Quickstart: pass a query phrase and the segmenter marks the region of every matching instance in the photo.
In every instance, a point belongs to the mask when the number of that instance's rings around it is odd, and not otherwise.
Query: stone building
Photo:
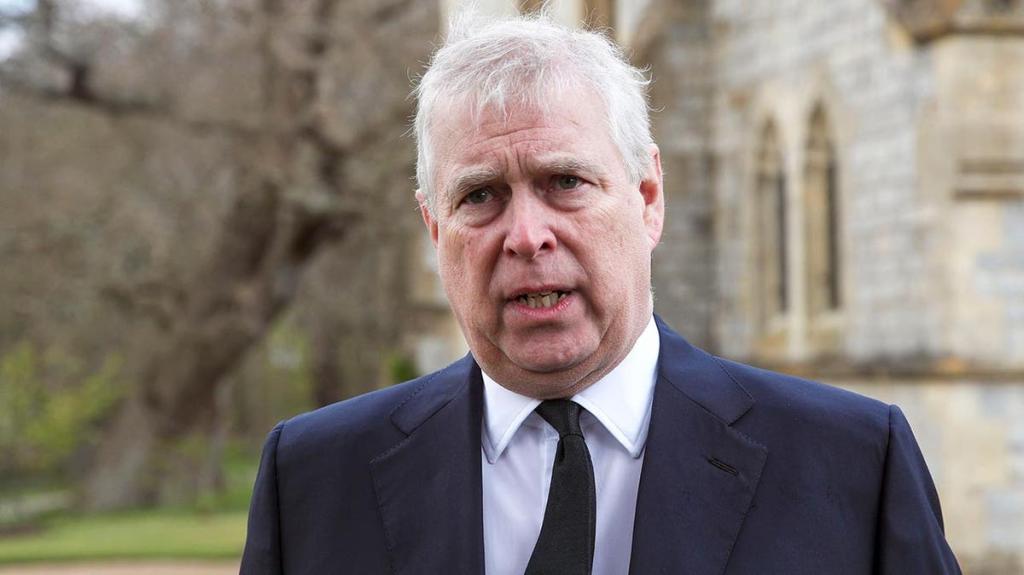
[[[1024,573],[1024,0],[680,0],[598,1],[562,0],[548,3],[553,15],[571,24],[608,26],[638,64],[651,67],[655,128],[665,171],[668,214],[663,242],[655,253],[656,310],[694,342],[724,356],[817,379],[900,405],[913,425],[942,497],[948,538],[969,573]],[[420,345],[420,367],[436,367],[465,349],[453,320],[443,315]],[[443,298],[428,264],[418,284],[424,305],[438,308]],[[477,5],[496,14],[536,9],[538,1],[490,0]],[[459,0],[444,0],[443,14],[459,8]]]

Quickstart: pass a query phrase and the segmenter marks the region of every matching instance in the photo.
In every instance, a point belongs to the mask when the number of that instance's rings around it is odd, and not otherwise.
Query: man
[[[242,573],[449,573],[926,574],[960,572],[946,541],[935,490],[907,422],[898,409],[847,392],[718,359],[693,347],[653,316],[650,257],[662,234],[664,203],[659,153],[650,136],[644,79],[609,41],[596,34],[564,29],[538,18],[484,24],[458,21],[417,88],[418,201],[437,254],[443,286],[472,353],[440,372],[279,423],[267,440],[252,502]]]

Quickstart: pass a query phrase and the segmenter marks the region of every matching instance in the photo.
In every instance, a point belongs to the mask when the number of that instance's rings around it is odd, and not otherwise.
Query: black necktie
[[[560,436],[553,468],[547,504],[540,534],[524,575],[591,575],[593,559],[596,517],[596,492],[592,462],[579,423],[582,407],[568,400],[547,400],[536,408],[537,413],[556,429]]]

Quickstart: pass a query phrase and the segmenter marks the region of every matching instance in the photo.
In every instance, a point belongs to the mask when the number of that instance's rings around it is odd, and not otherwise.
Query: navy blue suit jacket
[[[945,539],[937,494],[909,425],[898,408],[830,387],[719,359],[692,346],[660,321],[661,353],[637,504],[630,572],[634,574],[851,574],[934,575],[961,572]],[[295,417],[274,427],[266,443],[253,495],[242,574],[483,574],[481,459],[482,382],[479,368],[469,355],[440,372]]]

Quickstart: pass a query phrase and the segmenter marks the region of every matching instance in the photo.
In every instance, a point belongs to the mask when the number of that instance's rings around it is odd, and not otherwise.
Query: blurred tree
[[[0,63],[0,98],[25,110],[86,110],[83,140],[120,143],[118,159],[149,201],[178,198],[183,226],[162,204],[125,217],[146,240],[121,254],[120,273],[90,284],[106,305],[122,310],[128,322],[104,321],[125,348],[126,371],[136,386],[117,408],[92,459],[84,484],[84,504],[91,508],[115,508],[190,497],[216,479],[216,473],[194,473],[195,465],[213,461],[201,438],[221,430],[225,381],[296,296],[301,276],[330,242],[346,237],[371,239],[347,255],[371,262],[381,254],[400,253],[408,226],[392,225],[389,233],[364,232],[382,222],[408,222],[412,213],[408,143],[400,139],[410,113],[407,76],[423,62],[436,29],[436,6],[411,0],[153,0],[144,15],[130,19],[90,14],[72,2],[39,0],[31,10],[0,15],[0,24],[21,34],[21,46]],[[397,321],[404,303],[400,272],[358,284],[346,306],[386,312],[372,320],[381,325]],[[86,185],[99,199],[103,218],[116,214],[123,197]],[[366,333],[373,345],[397,332],[394,325]],[[189,189],[191,195],[149,193],[150,185]],[[147,227],[147,212],[157,224],[175,228],[160,234]],[[40,273],[40,280],[69,275],[60,267]],[[120,135],[106,139],[98,136],[88,123]],[[98,176],[81,167],[87,177],[119,179],[116,171]],[[144,272],[125,271],[141,260]],[[160,262],[151,262],[153,253],[166,254]],[[79,229],[77,237],[92,237],[91,231]],[[13,152],[20,144],[8,141],[6,149]],[[343,284],[353,276],[335,273]],[[16,133],[33,134],[31,124]],[[54,181],[55,195],[66,187]],[[12,190],[27,183],[7,182]]]
[[[111,356],[97,373],[82,373],[82,365],[72,357],[63,355],[51,348],[50,354],[42,355],[31,345],[23,342],[0,356],[0,468],[0,478],[14,478],[22,470],[43,472],[60,467],[75,451],[81,436],[93,433],[95,421],[117,398],[121,389],[117,382],[118,359]],[[69,379],[78,385],[68,385]]]

